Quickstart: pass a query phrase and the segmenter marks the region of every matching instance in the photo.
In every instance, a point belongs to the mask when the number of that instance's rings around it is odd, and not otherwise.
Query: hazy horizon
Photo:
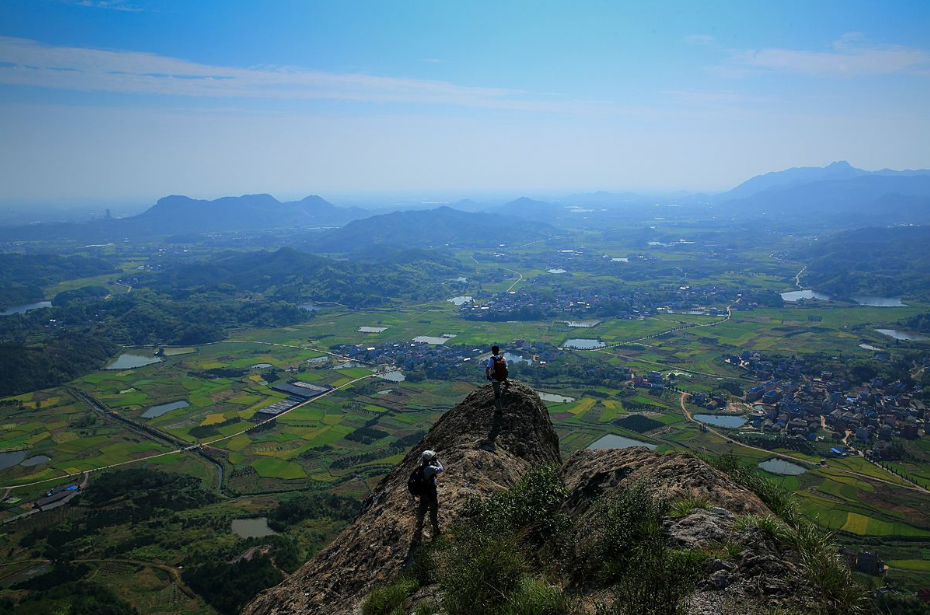
[[[930,97],[930,5],[845,2],[718,5],[712,8],[683,2],[644,7],[472,3],[467,6],[281,2],[272,4],[39,0],[0,6],[0,161],[6,178],[0,205],[78,207],[125,203],[141,207],[171,193],[201,198],[268,192],[283,200],[315,193],[335,202],[374,195],[543,196],[602,190],[616,192],[724,191],[755,175],[797,166],[822,166],[840,159],[865,170],[930,167],[930,121],[924,108]]]

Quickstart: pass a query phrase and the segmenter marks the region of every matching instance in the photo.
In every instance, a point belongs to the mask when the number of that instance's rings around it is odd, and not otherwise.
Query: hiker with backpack
[[[495,345],[492,348],[492,355],[487,360],[485,369],[486,377],[492,384],[494,392],[495,406],[495,414],[502,414],[502,405],[501,384],[508,384],[508,372],[506,360],[500,350],[499,346]]]
[[[408,480],[408,489],[412,496],[419,497],[419,501],[414,539],[414,543],[418,543],[421,539],[425,515],[428,509],[429,513],[433,539],[440,534],[438,519],[438,506],[437,475],[443,472],[444,468],[435,452],[431,450],[425,450],[421,455],[420,461],[417,467],[411,474]]]

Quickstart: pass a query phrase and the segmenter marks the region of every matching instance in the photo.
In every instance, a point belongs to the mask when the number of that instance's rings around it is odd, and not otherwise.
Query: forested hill
[[[840,233],[797,252],[793,257],[807,265],[804,280],[804,285],[838,297],[849,297],[853,295],[865,295],[930,299],[930,289],[925,282],[930,274],[930,226],[909,226],[885,228],[864,228]]]
[[[0,310],[13,305],[38,301],[44,298],[43,287],[52,285],[64,280],[95,276],[116,271],[113,265],[101,259],[81,256],[66,257],[50,254],[0,254]]]
[[[510,244],[538,239],[556,232],[554,228],[544,223],[522,221],[509,216],[505,207],[498,212],[467,213],[446,206],[430,210],[394,212],[354,221],[321,237],[309,240],[299,246],[311,251],[330,253],[348,253],[369,249],[372,244],[384,244],[401,247],[440,247],[450,245],[482,247],[495,247],[503,243]]]
[[[141,279],[139,284],[176,295],[207,290],[221,290],[257,292],[286,301],[308,300],[339,303],[351,307],[364,307],[384,304],[394,298],[424,299],[440,293],[437,281],[425,268],[416,264],[402,264],[382,265],[333,260],[301,252],[291,248],[282,248],[276,251],[227,252],[196,263],[178,266]],[[432,272],[447,277],[455,273],[456,269],[435,262]]]

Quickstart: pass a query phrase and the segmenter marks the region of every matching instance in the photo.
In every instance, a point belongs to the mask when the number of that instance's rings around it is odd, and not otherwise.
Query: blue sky
[[[283,198],[315,193],[338,200],[339,195],[383,192],[468,196],[484,194],[546,194],[584,190],[720,190],[765,171],[844,159],[865,169],[930,167],[930,2],[574,2],[262,1],[33,0],[0,3],[0,168],[5,169],[1,202],[150,201],[170,192],[205,197],[266,191]]]

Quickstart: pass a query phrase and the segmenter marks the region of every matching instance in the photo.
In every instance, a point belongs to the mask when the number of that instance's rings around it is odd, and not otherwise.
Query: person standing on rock
[[[492,348],[492,355],[487,359],[485,369],[486,377],[492,384],[494,392],[495,406],[495,414],[502,414],[502,400],[501,385],[508,385],[508,372],[506,360],[500,350],[499,346],[495,345]]]
[[[431,450],[425,450],[421,455],[420,463],[408,479],[408,488],[411,494],[419,497],[416,526],[414,537],[414,543],[418,543],[422,538],[422,533],[425,515],[429,511],[433,539],[440,534],[438,519],[438,494],[437,475],[443,472],[444,468],[435,452]]]

